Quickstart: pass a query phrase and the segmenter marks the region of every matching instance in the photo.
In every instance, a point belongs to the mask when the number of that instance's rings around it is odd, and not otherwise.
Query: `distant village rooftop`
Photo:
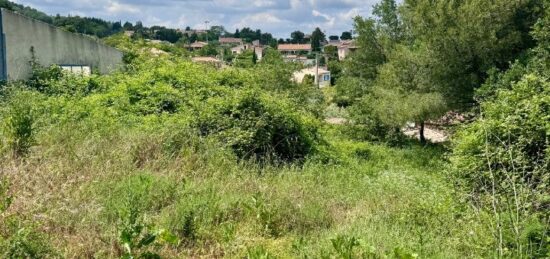
[[[190,48],[199,49],[204,47],[209,44],[208,43],[199,41],[195,42],[189,45]]]
[[[311,45],[312,44],[279,44],[278,49],[280,51],[310,51],[312,50]]]
[[[226,37],[222,37],[220,38],[219,39],[219,43],[222,44],[242,44],[243,42],[244,41],[240,38]]]

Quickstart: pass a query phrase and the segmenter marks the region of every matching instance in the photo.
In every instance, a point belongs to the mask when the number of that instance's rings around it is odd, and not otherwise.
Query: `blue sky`
[[[245,26],[273,33],[277,37],[289,38],[290,32],[298,29],[309,33],[316,27],[321,27],[328,35],[339,34],[352,28],[352,18],[357,15],[368,16],[377,0],[232,0],[15,0],[15,2],[31,6],[50,14],[91,16],[113,21],[141,21],[146,25],[161,25],[173,28],[184,28],[188,26],[195,28],[205,28],[204,21],[209,20],[211,25],[223,25],[229,32]]]

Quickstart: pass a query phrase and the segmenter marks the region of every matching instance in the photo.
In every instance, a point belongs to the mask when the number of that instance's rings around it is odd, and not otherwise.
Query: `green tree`
[[[346,31],[342,33],[340,37],[341,40],[350,40],[354,37],[352,37],[352,33],[348,31]]]
[[[256,62],[255,57],[255,52],[251,50],[246,50],[241,54],[236,57],[234,64],[236,67],[245,68],[249,68],[254,66]]]
[[[395,0],[383,0],[374,6],[373,14],[375,15],[380,33],[387,37],[390,44],[394,43],[398,43],[402,40],[404,32],[403,26],[399,17],[397,5]]]
[[[380,74],[376,81],[370,94],[370,99],[374,102],[368,103],[369,107],[380,121],[386,125],[396,128],[400,128],[408,122],[416,122],[420,127],[419,133],[421,142],[425,143],[424,129],[425,121],[437,118],[443,115],[447,110],[445,100],[437,84],[431,82],[430,71],[432,68],[430,64],[431,57],[425,51],[414,49],[410,49],[405,46],[399,46],[390,56],[391,61],[380,67]]]
[[[469,1],[457,2],[422,0],[410,0],[405,2],[403,10],[403,19],[410,31],[408,32],[414,40],[412,44],[421,45],[432,51],[430,63],[433,69],[430,76],[433,83],[438,84],[451,109],[461,109],[469,107],[473,104],[473,92],[488,78],[488,71],[492,68],[507,69],[511,61],[515,60],[526,50],[534,46],[534,41],[529,32],[539,17],[542,9],[542,2],[537,0],[517,1],[500,0],[494,1],[473,0]]]
[[[378,40],[378,34],[376,28],[376,22],[372,19],[365,19],[361,17],[356,17],[354,20],[354,27],[358,34],[356,41],[356,45],[360,48],[354,54],[352,58],[347,60],[345,64],[345,72],[347,76],[357,77],[366,81],[373,81],[378,76],[378,67],[386,62],[386,54],[381,43]]]
[[[296,44],[300,44],[305,43],[305,34],[303,32],[299,31],[295,31],[291,33],[291,43]]]
[[[312,50],[315,51],[320,51],[322,43],[326,41],[326,39],[325,35],[321,30],[321,29],[317,27],[313,32],[311,38],[311,42]]]
[[[324,47],[324,53],[328,61],[338,61],[338,49],[336,46],[330,45],[328,45]]]
[[[271,48],[267,48],[265,51],[265,53],[260,63],[265,64],[280,65],[284,64],[284,60],[280,52],[275,49]]]
[[[199,52],[199,55],[204,56],[216,56],[219,54],[218,49],[216,44],[211,44],[213,43],[205,45]]]

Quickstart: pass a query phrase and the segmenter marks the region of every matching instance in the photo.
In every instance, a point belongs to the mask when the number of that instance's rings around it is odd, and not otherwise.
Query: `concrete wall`
[[[12,80],[27,79],[31,72],[31,68],[29,64],[32,58],[31,49],[33,46],[35,56],[38,62],[44,66],[48,66],[53,64],[62,65],[78,65],[89,66],[94,70],[104,74],[118,68],[122,63],[122,53],[114,48],[104,45],[97,40],[87,36],[68,32],[42,22],[28,18],[4,9],[0,10],[0,17],[2,29],[0,29],[4,39],[5,45],[3,49],[5,54],[4,58],[6,67],[7,79],[5,74],[4,79]]]

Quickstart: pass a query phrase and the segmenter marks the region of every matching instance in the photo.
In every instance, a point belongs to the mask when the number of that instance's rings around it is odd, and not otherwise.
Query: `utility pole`
[[[211,22],[207,20],[203,23],[205,23],[206,40],[206,43],[210,43],[208,41],[208,23],[209,23]]]
[[[318,57],[319,53],[317,52],[315,53],[316,61],[316,71],[315,80],[317,87],[318,88],[320,89],[319,67],[319,59]]]

